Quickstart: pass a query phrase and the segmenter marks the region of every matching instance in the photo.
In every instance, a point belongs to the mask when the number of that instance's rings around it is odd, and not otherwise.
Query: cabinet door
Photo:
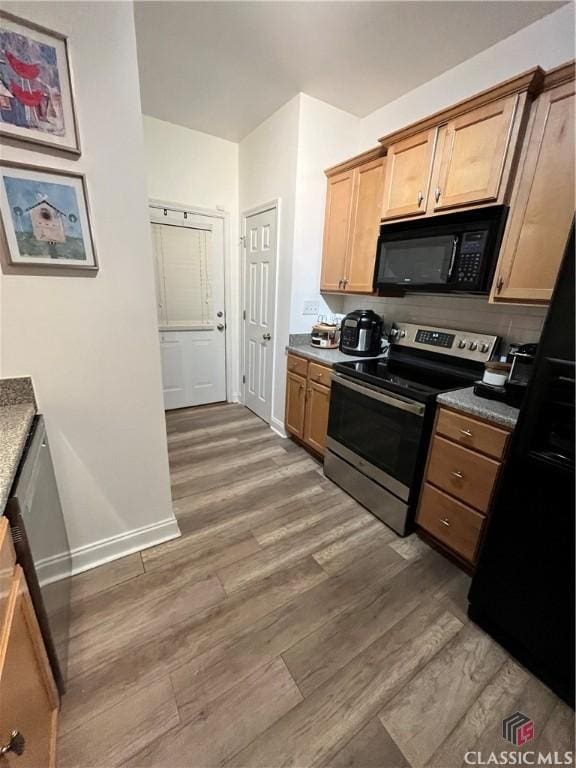
[[[506,301],[546,302],[550,300],[575,211],[574,134],[575,106],[575,83],[571,82],[542,93],[535,105],[521,159],[519,172],[511,204],[510,216],[502,247],[491,301]]]
[[[330,291],[342,290],[348,250],[349,231],[352,205],[354,172],[351,170],[328,178],[324,233],[321,279],[321,290]]]
[[[298,437],[302,438],[304,433],[304,424],[306,393],[306,379],[290,372],[287,375],[286,395],[285,424],[286,429]]]
[[[309,380],[306,401],[306,412],[305,421],[304,440],[307,444],[323,456],[325,448],[328,420],[330,393],[330,389],[327,387]]]
[[[0,744],[4,745],[9,742],[11,731],[18,730],[25,740],[25,748],[21,757],[9,751],[2,759],[1,764],[7,768],[34,768],[55,766],[55,747],[57,731],[58,697],[34,611],[27,590],[22,571],[17,565],[14,572],[9,615],[5,629],[7,634],[0,644]]]
[[[360,293],[372,293],[377,244],[382,206],[385,157],[365,164],[354,170],[354,189],[350,230],[350,244],[345,274],[345,288],[347,292]]]
[[[417,134],[389,147],[387,156],[382,213],[382,218],[386,219],[420,215],[425,213],[430,184],[432,161],[436,137],[436,128],[428,131]]]
[[[468,112],[446,124],[445,138],[441,152],[439,175],[433,190],[433,210],[436,211],[458,206],[489,202],[498,200],[506,155],[510,141],[510,134],[518,97],[513,95]]]

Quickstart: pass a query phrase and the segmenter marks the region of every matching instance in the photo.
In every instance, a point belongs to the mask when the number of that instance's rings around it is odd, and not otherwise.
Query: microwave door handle
[[[454,237],[450,263],[449,268],[447,275],[447,280],[448,282],[451,278],[454,266],[456,255],[458,243],[459,242],[458,237]]]

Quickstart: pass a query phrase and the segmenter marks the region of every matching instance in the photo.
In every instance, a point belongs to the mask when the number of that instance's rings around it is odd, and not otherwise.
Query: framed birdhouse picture
[[[3,162],[0,165],[0,210],[7,247],[9,263],[13,265],[53,267],[96,270],[98,268],[91,227],[85,179],[83,175],[67,171],[41,169],[34,166]]]
[[[77,121],[75,112],[67,37],[7,13],[0,11],[0,135],[57,148],[80,155],[80,147]]]

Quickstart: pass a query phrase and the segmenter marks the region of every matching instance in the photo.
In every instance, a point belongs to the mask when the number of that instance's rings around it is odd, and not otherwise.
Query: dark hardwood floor
[[[564,751],[572,748],[573,712],[472,623],[465,614],[469,577],[413,536],[402,540],[323,476],[321,466],[300,447],[275,435],[264,423],[240,405],[221,405],[168,413],[167,417],[173,500],[183,537],[74,577],[69,689],[63,701],[59,747],[59,768],[115,767],[204,768],[221,765],[254,768],[321,766],[333,768],[461,767],[466,751],[500,751],[510,746],[501,737],[501,719],[519,710],[535,720],[536,740],[526,748]]]

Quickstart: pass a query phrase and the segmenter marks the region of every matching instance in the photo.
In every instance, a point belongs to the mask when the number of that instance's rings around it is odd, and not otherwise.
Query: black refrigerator
[[[539,344],[533,373],[519,417],[493,511],[493,515],[469,594],[469,616],[570,705],[574,706],[575,595],[574,580],[574,522],[575,518],[574,429],[575,420],[574,397],[575,255],[573,226]]]

